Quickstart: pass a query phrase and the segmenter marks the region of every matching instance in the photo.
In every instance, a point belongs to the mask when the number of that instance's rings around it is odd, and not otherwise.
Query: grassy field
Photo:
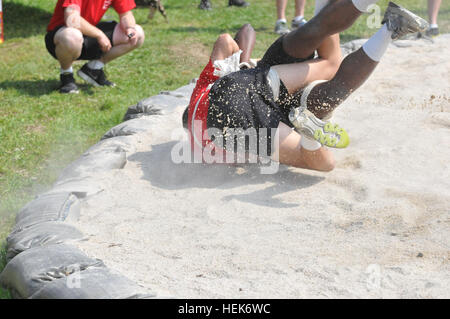
[[[143,26],[147,39],[142,48],[107,65],[108,77],[117,84],[116,88],[93,88],[84,84],[77,78],[81,91],[79,95],[62,95],[55,91],[58,85],[59,65],[47,52],[44,43],[45,28],[51,16],[56,0],[3,0],[5,28],[5,43],[0,46],[0,272],[4,266],[4,245],[5,239],[13,224],[14,217],[18,210],[36,194],[48,189],[63,168],[99,139],[104,132],[120,122],[127,107],[146,97],[157,94],[160,90],[170,90],[186,84],[199,73],[208,60],[209,52],[218,34],[225,32],[233,33],[244,23],[251,23],[257,32],[257,43],[253,57],[261,57],[266,48],[276,37],[273,31],[275,19],[275,0],[250,0],[251,6],[245,9],[226,7],[226,0],[212,0],[214,9],[208,13],[197,9],[198,0],[163,0],[170,20],[167,24],[160,15],[156,15],[154,20],[147,21],[148,8],[139,8],[134,11],[137,22]],[[342,34],[342,41],[371,36],[375,30],[367,27],[365,18],[360,18],[354,26]],[[397,1],[426,18],[426,0],[403,0]],[[440,21],[441,32],[450,32],[450,2],[442,3]],[[311,18],[313,10],[313,1],[307,2],[306,18]],[[287,13],[290,20],[293,14],[293,1],[289,2]],[[116,14],[109,10],[106,19],[117,18]],[[0,289],[0,298],[9,298],[8,293]],[[379,1],[383,13],[388,0]],[[79,62],[74,67],[76,71],[82,64]]]

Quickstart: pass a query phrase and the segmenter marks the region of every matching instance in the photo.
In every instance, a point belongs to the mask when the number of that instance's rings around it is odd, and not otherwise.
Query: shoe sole
[[[59,91],[59,93],[64,94],[79,94],[79,90],[74,90],[67,92],[63,92]]]
[[[426,31],[429,25],[427,21],[408,10],[407,9],[395,4],[391,2],[390,2],[387,10],[390,14],[394,14],[402,17],[407,20],[406,21],[410,31],[410,33],[418,32],[422,32]]]
[[[335,148],[346,148],[349,144],[349,138],[347,132],[337,124],[334,124],[330,122],[325,122],[319,119],[307,110],[300,112],[298,108],[294,108],[289,115],[289,119],[294,126],[296,131],[302,135],[309,137],[328,147]]]

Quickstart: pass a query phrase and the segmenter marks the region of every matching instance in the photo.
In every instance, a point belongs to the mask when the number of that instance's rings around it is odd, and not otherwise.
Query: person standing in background
[[[276,0],[277,12],[277,21],[275,25],[275,33],[282,35],[291,32],[287,25],[287,21],[286,19],[285,12],[288,0]],[[291,23],[291,28],[294,29],[299,28],[307,22],[304,16],[304,11],[306,0],[295,0],[295,16]]]
[[[438,14],[442,0],[428,0],[428,12],[430,27],[426,32],[426,36],[433,37],[439,35],[439,31],[437,21]]]

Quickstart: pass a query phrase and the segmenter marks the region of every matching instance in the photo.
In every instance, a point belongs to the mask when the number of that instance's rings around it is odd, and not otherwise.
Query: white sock
[[[379,62],[381,58],[385,52],[388,46],[392,41],[391,36],[393,32],[388,30],[386,25],[383,25],[368,41],[364,43],[362,47],[364,51],[368,56],[368,57],[374,61]]]
[[[73,69],[72,66],[67,69],[62,69],[61,67],[60,72],[62,74],[69,73],[73,73]]]
[[[319,142],[315,140],[308,137],[302,135],[301,138],[301,146],[305,149],[309,151],[315,151],[321,148],[322,146]]]
[[[93,60],[89,62],[88,65],[89,68],[97,70],[102,69],[104,67],[104,63],[99,60]]]
[[[434,28],[438,28],[438,24],[430,24],[430,28],[433,29]]]
[[[287,20],[285,19],[278,19],[276,23],[278,24],[279,23],[283,23],[281,22],[287,23]]]
[[[380,0],[352,0],[352,2],[357,9],[362,12],[367,12],[368,7],[373,4],[374,4]]]
[[[315,3],[315,5],[314,16],[318,14],[327,4],[328,6],[329,1],[327,0],[316,0]]]
[[[302,15],[300,16],[296,16],[294,19],[295,22],[300,22],[303,18],[304,20],[304,16]]]

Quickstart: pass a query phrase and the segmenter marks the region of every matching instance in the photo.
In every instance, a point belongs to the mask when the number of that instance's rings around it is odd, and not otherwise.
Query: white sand
[[[149,289],[163,295],[184,298],[219,298],[392,297],[411,298],[450,297],[450,112],[450,35],[437,38],[436,43],[416,42],[413,47],[399,48],[392,45],[370,80],[335,112],[335,120],[348,130],[352,142],[347,149],[333,151],[337,159],[337,168],[331,173],[322,173],[282,166],[276,175],[261,175],[257,166],[234,167],[191,165],[174,165],[170,159],[170,150],[174,142],[165,133],[180,125],[181,109],[164,119],[160,129],[136,136],[136,152],[128,154],[127,167],[102,177],[106,190],[91,198],[84,204],[81,219],[76,225],[89,236],[89,240],[79,243],[79,247],[91,256],[102,259],[109,266]]]

